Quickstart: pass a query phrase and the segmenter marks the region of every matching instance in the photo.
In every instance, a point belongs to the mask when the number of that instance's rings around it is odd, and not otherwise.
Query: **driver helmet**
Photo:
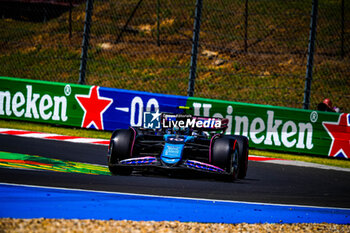
[[[327,98],[323,100],[323,102],[329,109],[333,109],[332,102],[329,98]]]

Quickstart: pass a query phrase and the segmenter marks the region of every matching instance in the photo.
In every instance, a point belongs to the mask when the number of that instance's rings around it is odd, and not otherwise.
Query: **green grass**
[[[100,131],[92,130],[77,128],[71,128],[55,126],[45,124],[31,123],[22,121],[6,120],[0,120],[0,128],[5,128],[20,129],[39,132],[52,133],[71,136],[86,137],[91,138],[110,139],[111,132],[105,131]],[[346,168],[350,168],[350,161],[338,159],[317,157],[308,155],[298,155],[283,153],[250,149],[250,154],[254,155],[285,159],[290,160],[294,160],[314,163],[326,165]]]
[[[271,0],[249,1],[248,44],[248,53],[244,53],[244,1],[239,0],[206,1],[203,7],[195,96],[200,97],[301,108],[303,99],[306,67],[306,55],[309,33],[311,2]],[[122,0],[117,2],[108,0],[106,1],[95,1],[87,69],[87,84],[167,94],[186,95],[189,75],[194,9],[194,2],[182,0],[162,1],[160,9],[160,35],[161,45],[157,47],[156,10],[154,2],[143,2],[138,9],[119,43],[115,42],[138,0]],[[68,39],[68,12],[47,22],[26,22],[9,19],[0,19],[0,71],[3,76],[77,83],[79,75],[80,59],[85,10],[84,3],[73,9],[73,37]],[[340,60],[340,10],[339,1],[325,0],[320,2],[316,54],[311,96],[311,108],[315,108],[320,101],[327,97],[346,112],[350,109],[349,93],[346,87],[350,86],[349,53],[349,42],[345,40],[345,58]],[[216,58],[210,59],[202,53],[205,49],[218,53]],[[226,60],[222,66],[213,65],[215,59]],[[350,11],[350,4],[345,4],[345,13]],[[349,21],[349,15],[345,14],[345,22]],[[331,55],[319,56],[318,53]]]

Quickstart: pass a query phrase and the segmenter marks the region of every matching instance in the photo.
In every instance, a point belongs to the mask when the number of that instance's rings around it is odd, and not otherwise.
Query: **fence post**
[[[133,10],[127,21],[123,27],[121,32],[119,34],[117,38],[115,43],[119,43],[121,38],[123,34],[126,30],[129,24],[133,18],[137,10],[140,6],[143,0],[139,0],[137,4]]]
[[[82,46],[81,60],[79,72],[79,84],[85,84],[86,67],[87,63],[87,57],[89,44],[89,40],[91,23],[91,19],[93,7],[93,0],[87,0],[86,5],[86,11],[84,27],[83,39]]]
[[[196,74],[197,65],[198,45],[200,29],[201,13],[203,0],[196,0],[195,18],[194,23],[193,37],[192,46],[191,58],[190,69],[189,81],[187,95],[191,97],[192,96],[194,95],[195,78]]]
[[[70,0],[69,3],[69,39],[73,38],[72,37],[72,9],[73,7],[72,0]]]
[[[312,11],[311,15],[310,32],[308,49],[307,68],[305,82],[304,96],[303,107],[305,109],[309,109],[310,102],[311,84],[312,80],[313,64],[314,54],[316,35],[317,20],[318,8],[318,0],[312,0]]]
[[[344,13],[345,15],[344,9],[345,5],[344,4],[344,0],[342,0],[341,3],[341,57],[343,60],[345,55],[344,48],[344,26],[345,28],[344,21],[345,16]]]
[[[157,45],[160,46],[160,0],[157,0]]]
[[[245,9],[244,16],[245,22],[244,26],[245,24],[244,33],[244,52],[247,53],[248,47],[248,41],[247,43],[248,37],[248,0],[245,0]]]

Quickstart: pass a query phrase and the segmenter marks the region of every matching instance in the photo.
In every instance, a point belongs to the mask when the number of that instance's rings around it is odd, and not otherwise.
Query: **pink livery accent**
[[[156,157],[146,156],[147,157],[143,157],[133,158],[127,159],[120,161],[122,162],[135,161],[149,159],[156,159]]]
[[[134,134],[134,136],[131,148],[130,153],[130,157],[132,157],[133,149],[135,143],[136,137],[136,131],[133,127],[129,127],[133,130]]]
[[[193,160],[188,160],[188,162],[196,163],[201,165],[217,169],[218,170],[225,171],[221,168],[217,167],[217,166],[205,163]]]
[[[212,143],[215,137],[220,135],[221,134],[216,134],[211,138],[210,142],[209,153],[209,163],[211,163],[212,157]]]

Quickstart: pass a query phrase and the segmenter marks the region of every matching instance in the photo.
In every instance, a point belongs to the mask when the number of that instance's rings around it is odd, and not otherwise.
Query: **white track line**
[[[81,143],[93,144],[108,145],[109,140],[93,138],[89,138],[77,137],[69,138],[69,136],[68,135],[66,139],[64,135],[62,135],[47,133],[33,132],[29,131],[16,129],[0,128],[0,134],[4,134],[16,136],[26,137],[31,138],[35,138],[51,140],[66,141],[66,142]],[[29,133],[24,133],[27,132]]]
[[[274,164],[283,165],[289,165],[303,167],[315,168],[320,169],[331,170],[347,172],[350,172],[350,168],[346,168],[331,166],[314,163],[301,161],[289,160],[271,160],[267,161],[260,161],[262,162]]]

